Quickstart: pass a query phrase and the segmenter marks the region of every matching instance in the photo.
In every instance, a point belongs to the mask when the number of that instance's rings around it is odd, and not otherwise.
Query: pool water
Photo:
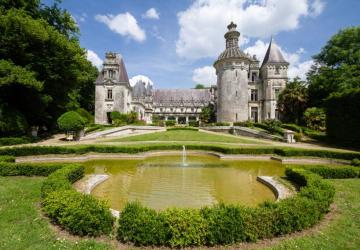
[[[182,163],[182,155],[178,155],[150,157],[142,160],[96,160],[85,162],[86,174],[110,174],[109,179],[95,187],[91,194],[102,200],[106,200],[113,209],[121,210],[128,201],[139,201],[144,205],[159,210],[171,207],[199,208],[221,202],[226,203],[235,203],[248,206],[255,206],[262,202],[275,200],[275,196],[270,189],[256,180],[256,176],[284,176],[284,167],[281,163],[274,161],[254,161],[222,160],[215,156],[203,155],[188,155],[186,161],[186,167]]]

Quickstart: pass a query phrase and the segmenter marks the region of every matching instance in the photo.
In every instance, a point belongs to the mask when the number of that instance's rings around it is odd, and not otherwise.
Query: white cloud
[[[154,86],[154,84],[152,80],[148,77],[144,75],[137,75],[133,77],[129,80],[130,84],[132,87],[140,80],[146,83],[146,87],[148,83],[149,84],[153,86]]]
[[[124,13],[121,13],[115,16],[113,15],[96,15],[95,18],[98,21],[103,23],[107,25],[109,29],[116,33],[120,34],[120,35],[129,37],[139,42],[143,42],[146,38],[146,35],[144,30],[138,25],[137,21],[134,16],[133,16],[128,12]]]
[[[179,56],[191,59],[197,59],[207,57],[215,57],[224,49],[225,43],[224,39],[222,35],[226,32],[226,26],[232,21],[236,22],[238,26],[238,30],[246,37],[264,38],[282,31],[294,30],[299,27],[300,19],[322,11],[320,7],[322,2],[321,0],[241,0],[195,0],[188,9],[182,12],[178,13],[178,22],[180,26],[179,37],[176,44],[176,51]],[[243,39],[239,44],[244,44]]]
[[[303,81],[304,79],[305,81],[307,72],[309,71],[314,62],[313,60],[310,60],[299,63],[293,66],[290,66],[288,71],[288,75],[290,79],[292,79],[296,77],[300,77]]]
[[[95,66],[99,69],[101,69],[103,62],[103,61],[95,52],[91,50],[87,50],[86,56],[87,54],[87,60],[88,60]]]
[[[325,3],[321,0],[313,0],[312,4],[311,2],[310,11],[310,15],[313,17],[315,17],[321,14],[325,8]]]
[[[217,80],[216,73],[214,67],[210,66],[203,66],[205,67],[197,68],[193,71],[193,74],[192,79],[195,83],[199,84],[203,84],[208,86],[216,84]]]
[[[148,19],[160,19],[160,15],[155,8],[152,8],[148,9],[144,15],[141,17]]]
[[[303,80],[307,79],[306,78],[306,74],[310,68],[313,63],[313,60],[310,60],[302,62],[300,60],[300,55],[304,53],[306,53],[305,52],[304,48],[300,48],[294,53],[288,52],[283,49],[278,45],[277,45],[279,48],[284,57],[289,63],[288,76],[292,79],[298,76],[299,77]],[[261,40],[257,40],[254,44],[254,45],[249,47],[244,50],[247,53],[254,55],[259,59],[260,63],[262,63],[264,57],[266,52],[269,45],[269,43],[266,43]]]

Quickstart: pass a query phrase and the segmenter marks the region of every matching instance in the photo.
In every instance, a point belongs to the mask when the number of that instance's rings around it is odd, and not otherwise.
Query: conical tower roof
[[[266,64],[289,64],[285,59],[282,54],[279,48],[274,41],[272,37],[268,48],[266,53],[261,67],[265,65]]]

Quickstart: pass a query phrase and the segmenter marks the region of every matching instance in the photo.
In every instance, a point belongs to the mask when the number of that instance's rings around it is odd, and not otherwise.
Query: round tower
[[[249,71],[249,66],[252,60],[250,57],[240,50],[238,43],[240,34],[236,29],[237,25],[232,22],[227,26],[228,30],[224,36],[226,40],[226,48],[224,52],[220,54],[220,55],[214,64],[217,76],[217,122],[227,122],[248,121],[248,93]]]

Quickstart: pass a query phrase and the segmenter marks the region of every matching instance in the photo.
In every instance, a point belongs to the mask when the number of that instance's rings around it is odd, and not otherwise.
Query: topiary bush
[[[199,246],[205,244],[206,228],[206,221],[201,215],[199,209],[189,209],[173,208],[169,208],[162,212],[160,216],[164,216],[164,225],[168,234],[167,242],[169,246],[174,247]]]
[[[143,207],[140,203],[136,202],[131,202],[126,204],[125,208],[123,210],[119,219],[119,227],[117,233],[117,239],[125,243],[130,242],[134,243],[138,246],[155,245],[163,245],[166,243],[167,235],[168,234],[164,225],[164,217],[159,214],[154,210],[149,208]]]
[[[232,243],[245,241],[247,237],[245,230],[245,218],[247,211],[245,208],[235,205],[230,205],[220,204],[212,207],[206,207],[201,210],[201,215],[205,220],[207,224],[207,228],[205,237],[207,244],[212,246],[217,245],[232,244]]]
[[[182,130],[194,131],[198,131],[200,129],[193,127],[169,127],[171,128],[166,128],[167,131],[171,131]]]
[[[53,222],[61,226],[65,229],[74,234],[82,236],[88,235],[89,236],[98,236],[102,234],[108,234],[111,232],[114,219],[105,203],[94,198],[89,195],[81,194],[74,190],[68,189],[49,193],[43,201],[43,207],[45,214],[53,220]]]
[[[58,118],[57,122],[59,129],[60,129],[67,132],[72,131],[79,131],[83,129],[85,127],[86,121],[81,115],[74,111],[70,111],[65,113]]]

